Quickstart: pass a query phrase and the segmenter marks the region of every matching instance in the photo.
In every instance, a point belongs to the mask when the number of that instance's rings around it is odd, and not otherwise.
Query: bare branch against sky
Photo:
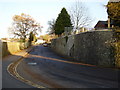
[[[18,37],[20,37],[20,38],[25,40],[27,37],[28,35],[29,37],[30,32],[34,32],[32,33],[37,34],[38,29],[40,32],[40,27],[39,23],[38,23],[29,15],[23,13],[20,15],[14,15],[13,17],[13,21],[12,28],[10,28],[10,32],[14,33],[12,34]]]
[[[90,17],[88,10],[84,5],[82,2],[76,1],[78,2],[75,2],[72,6],[70,10],[70,14],[72,22],[73,25],[75,29],[80,29],[82,27],[88,27],[91,23],[92,19]]]

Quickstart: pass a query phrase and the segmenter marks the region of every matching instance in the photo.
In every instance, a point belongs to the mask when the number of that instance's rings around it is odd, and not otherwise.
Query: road
[[[48,47],[38,46],[36,46],[29,54],[19,65],[17,69],[19,74],[28,80],[30,80],[42,86],[49,88],[118,88],[118,74],[119,70],[115,69],[107,68],[103,68],[91,66],[82,65],[82,64],[73,63],[69,62],[69,60],[63,58],[51,51],[52,50]]]
[[[22,82],[18,80],[13,77],[8,73],[7,68],[12,62],[17,60],[17,59],[21,57],[20,55],[23,53],[26,53],[24,52],[25,51],[21,52],[16,55],[11,55],[4,58],[3,57],[2,64],[2,86],[3,90],[4,90],[5,87],[5,90],[7,90],[7,88],[35,88]]]

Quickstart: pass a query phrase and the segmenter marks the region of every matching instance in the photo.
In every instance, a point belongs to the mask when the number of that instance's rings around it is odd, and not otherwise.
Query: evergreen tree
[[[34,36],[33,32],[31,32],[29,37],[29,41],[32,42],[34,37]]]
[[[70,16],[66,10],[65,8],[62,8],[61,12],[58,16],[56,20],[54,30],[55,28],[55,34],[57,35],[61,35],[64,31],[66,26],[67,27],[71,27],[72,26]]]
[[[30,32],[29,38],[29,42],[31,46],[32,41],[35,42],[37,41],[37,39],[35,35],[35,34],[32,33],[34,32]]]

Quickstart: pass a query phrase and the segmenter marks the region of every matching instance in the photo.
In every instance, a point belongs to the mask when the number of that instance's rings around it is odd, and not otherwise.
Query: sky
[[[20,15],[22,13],[29,14],[31,16],[38,22],[43,26],[42,31],[40,34],[45,34],[48,28],[48,21],[53,20],[51,19],[56,19],[62,8],[65,7],[69,13],[69,11],[74,2],[76,2],[76,0],[4,0],[0,0],[0,38],[6,37],[10,37],[10,35],[8,31],[8,29],[11,25],[12,21],[12,17],[15,15]],[[93,20],[91,27],[95,27],[93,26],[100,20],[107,20],[107,15],[106,8],[103,6],[107,4],[108,0],[77,0],[78,1],[82,1],[87,8],[88,8],[89,14]]]

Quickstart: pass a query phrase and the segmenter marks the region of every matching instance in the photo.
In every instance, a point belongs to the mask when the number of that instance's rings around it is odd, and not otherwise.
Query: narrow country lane
[[[27,57],[23,59],[21,63],[19,64],[17,68],[17,72],[24,78],[44,87],[51,88],[118,88],[118,74],[119,70],[118,69],[102,68],[92,66],[88,66],[69,62],[69,60],[65,59],[64,59],[53,52],[51,50],[49,47],[44,47],[40,45],[41,46],[35,46],[33,50],[31,51]]]

